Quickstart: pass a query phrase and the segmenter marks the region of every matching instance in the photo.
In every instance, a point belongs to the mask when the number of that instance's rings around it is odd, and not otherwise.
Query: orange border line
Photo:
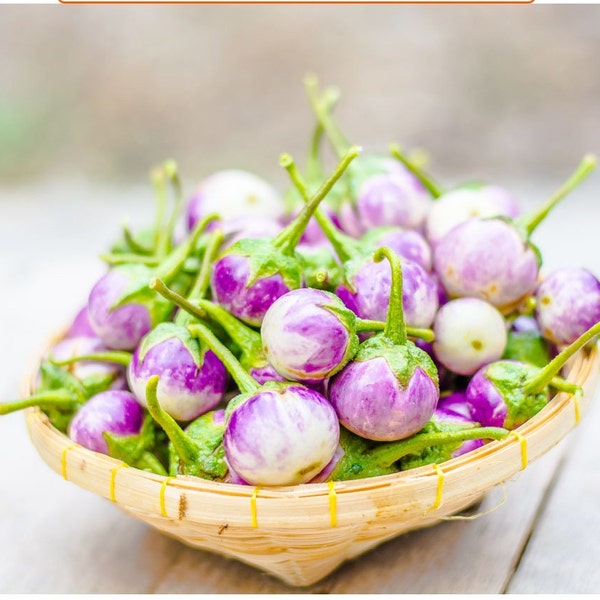
[[[536,0],[437,0],[429,1],[407,0],[375,0],[371,2],[363,0],[292,0],[288,1],[276,0],[253,0],[246,2],[238,0],[189,0],[175,0],[171,1],[159,0],[142,0],[138,1],[124,0],[58,0],[59,4],[70,5],[418,5],[422,6],[431,5],[526,5],[533,4]]]

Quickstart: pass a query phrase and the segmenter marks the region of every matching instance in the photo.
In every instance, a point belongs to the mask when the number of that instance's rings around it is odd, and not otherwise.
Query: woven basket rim
[[[482,461],[499,453],[516,443],[523,444],[533,434],[540,431],[549,423],[569,413],[573,422],[569,429],[576,425],[572,396],[559,391],[541,411],[502,440],[493,440],[481,447],[461,456],[440,463],[446,476],[460,470],[476,461]],[[141,477],[161,487],[167,479],[170,485],[189,491],[213,491],[248,498],[256,494],[256,486],[217,482],[187,475],[163,476],[127,466]],[[63,452],[76,450],[86,460],[95,462],[103,469],[111,470],[123,465],[122,461],[87,449],[74,443],[68,436],[57,430],[39,408],[28,408],[25,412],[29,430],[35,426],[42,429],[45,435],[61,448]],[[338,481],[334,482],[338,493],[362,492],[391,486],[412,485],[423,477],[431,478],[433,468],[430,464],[420,467],[392,474],[360,479]],[[331,494],[329,483],[306,483],[292,486],[258,486],[261,498],[300,498]],[[583,385],[591,378],[594,365],[598,362],[598,349],[595,345],[577,353],[568,369],[567,380]],[[30,375],[25,382],[24,390],[28,393],[32,386],[33,379]],[[551,447],[560,441],[564,435],[552,441]],[[531,462],[539,456],[533,456]]]

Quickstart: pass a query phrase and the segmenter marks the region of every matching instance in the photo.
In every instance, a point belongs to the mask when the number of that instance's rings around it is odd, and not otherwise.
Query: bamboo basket
[[[239,560],[275,576],[291,586],[308,586],[334,571],[341,563],[405,532],[433,525],[473,504],[493,488],[508,480],[558,443],[579,422],[593,398],[600,376],[598,349],[595,345],[579,352],[566,367],[568,380],[581,386],[585,392],[578,400],[559,392],[541,412],[501,441],[493,441],[474,451],[438,465],[426,466],[396,474],[358,480],[274,488],[261,488],[212,482],[189,476],[164,477],[133,468],[117,460],[81,447],[54,428],[40,409],[26,409],[26,420],[31,440],[43,460],[65,479],[114,503],[124,511],[188,545]],[[31,390],[31,379],[26,387]]]

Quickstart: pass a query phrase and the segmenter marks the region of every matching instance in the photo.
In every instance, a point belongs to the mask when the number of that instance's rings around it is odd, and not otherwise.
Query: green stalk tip
[[[397,254],[387,247],[380,247],[374,252],[373,257],[374,262],[378,263],[385,259],[389,260],[391,271],[391,286],[388,310],[386,319],[386,323],[383,335],[399,346],[407,343],[407,332],[403,308],[403,285],[402,268],[400,260]]]

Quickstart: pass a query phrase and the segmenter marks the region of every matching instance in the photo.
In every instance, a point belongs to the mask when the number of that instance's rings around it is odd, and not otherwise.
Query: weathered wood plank
[[[595,402],[577,436],[574,436],[554,481],[519,566],[507,589],[508,593],[566,593],[591,594],[600,592],[600,572],[598,568],[600,531],[600,512],[597,507],[600,496],[600,469],[598,435],[600,428],[600,397]]]

